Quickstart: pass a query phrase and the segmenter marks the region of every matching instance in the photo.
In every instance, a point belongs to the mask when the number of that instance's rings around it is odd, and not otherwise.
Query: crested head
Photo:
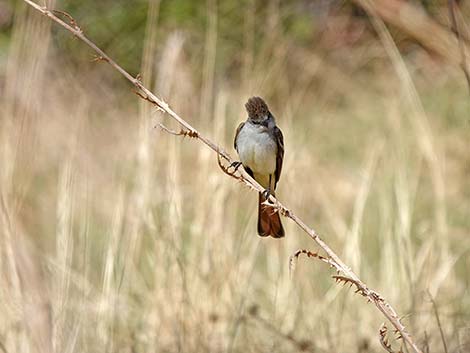
[[[267,119],[270,115],[270,113],[267,105],[262,98],[258,97],[250,97],[245,105],[245,107],[248,113],[249,118],[253,120],[262,120]]]

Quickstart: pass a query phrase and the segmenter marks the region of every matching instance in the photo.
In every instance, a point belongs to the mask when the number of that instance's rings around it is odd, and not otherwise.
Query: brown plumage
[[[267,105],[262,98],[258,97],[251,97],[253,98],[249,98],[249,99],[245,105],[245,107],[247,111],[250,118],[257,120],[262,118],[268,114],[269,114],[269,110]]]
[[[261,204],[266,201],[265,197],[261,194],[259,194],[258,217],[258,234],[263,237],[271,236],[275,238],[281,238],[285,236],[285,232],[280,219],[279,213],[272,207]],[[272,191],[272,195],[275,196],[273,192]]]

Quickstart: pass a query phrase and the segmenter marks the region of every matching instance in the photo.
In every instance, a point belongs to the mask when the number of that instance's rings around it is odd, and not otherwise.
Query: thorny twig
[[[239,171],[239,169],[244,169],[240,166],[241,162],[232,162],[224,157],[224,153],[217,151],[218,155],[218,164],[222,171],[229,176],[234,178],[242,182],[251,189],[258,192],[266,191],[260,186],[258,187],[259,184],[248,174],[244,171]],[[271,195],[271,196],[262,203],[263,204],[272,208],[274,212],[279,212],[285,217],[292,219],[290,211],[278,201]],[[231,164],[227,166],[222,163],[221,157],[225,159],[229,162],[231,162]],[[232,171],[230,171],[234,164],[237,164],[237,167]],[[237,174],[237,170],[239,173]]]
[[[395,353],[392,348],[392,347],[387,337],[388,328],[387,327],[384,322],[382,324],[379,330],[379,340],[382,346],[387,352],[391,353]],[[401,350],[397,353],[402,353]]]
[[[298,249],[294,254],[290,256],[289,263],[289,269],[290,273],[292,273],[294,269],[299,257],[303,254],[307,256],[309,258],[315,258],[321,261],[326,263],[331,267],[335,268],[336,272],[338,273],[342,272],[342,271],[332,259],[304,249]]]
[[[255,189],[252,184],[251,184],[245,180],[241,174],[236,175],[237,169],[232,170],[234,171],[230,171],[230,168],[232,168],[232,165],[227,166],[223,164],[222,158],[223,158],[222,154],[218,151],[217,154],[217,158],[218,164],[222,171],[229,176],[234,178],[240,181],[245,183],[248,187],[256,191],[256,187]]]
[[[376,303],[379,302],[385,303],[385,301],[383,297],[382,297],[376,292],[370,289],[363,286],[357,281],[351,278],[345,276],[339,275],[333,275],[332,278],[338,283],[344,284],[348,284],[351,286],[355,286],[356,288],[355,293],[357,293],[367,298],[367,301]],[[397,318],[399,321],[398,317]]]
[[[190,134],[217,153],[219,161],[224,160],[231,165],[233,161],[228,153],[221,149],[213,142],[208,138],[201,134],[185,120],[172,110],[169,105],[145,87],[139,79],[134,77],[125,70],[112,59],[101,49],[89,39],[87,38],[79,27],[70,24],[57,17],[52,11],[35,3],[31,0],[23,0],[29,5],[66,29],[80,39],[95,51],[100,59],[108,63],[136,87],[138,91],[143,94],[143,98],[163,111],[176,121]],[[422,353],[414,341],[401,322],[393,308],[384,300],[374,300],[373,292],[359,278],[339,257],[320,237],[316,231],[310,227],[291,211],[278,201],[274,196],[270,195],[269,199],[273,204],[284,216],[289,218],[293,221],[313,240],[322,248],[341,273],[354,282],[368,298],[372,300],[378,309],[400,333],[405,341],[412,347],[415,353]],[[261,185],[257,182],[240,167],[237,172],[239,173],[240,177],[233,176],[242,181],[251,188],[259,192],[263,192],[264,190]]]
[[[197,132],[188,130],[181,129],[179,132],[172,130],[168,128],[161,123],[159,123],[159,127],[164,131],[170,134],[177,136],[181,136],[185,137],[187,136],[193,138],[198,138],[198,136]]]
[[[360,281],[355,280],[346,276],[340,275],[333,275],[332,277],[337,283],[348,284],[356,287],[355,293],[357,293],[367,298],[367,302],[373,302],[377,305],[382,304],[389,307],[392,312],[393,310],[380,294],[363,286]],[[342,272],[331,259],[305,249],[298,249],[290,258],[290,265],[289,269],[291,273],[294,268],[296,262],[301,254],[305,254],[309,258],[315,258],[324,262],[336,269],[337,274],[338,273]],[[389,353],[395,353],[392,348],[386,336],[388,328],[383,323],[379,331],[381,344]],[[398,335],[397,339],[401,339],[402,337],[399,331],[397,330]],[[400,321],[397,315],[396,319]],[[402,353],[400,350],[398,353]]]

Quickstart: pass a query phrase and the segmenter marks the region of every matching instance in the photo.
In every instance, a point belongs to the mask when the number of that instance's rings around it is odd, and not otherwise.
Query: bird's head
[[[248,115],[249,120],[256,124],[262,124],[269,120],[272,116],[269,110],[267,105],[262,98],[258,97],[250,97],[245,105]]]

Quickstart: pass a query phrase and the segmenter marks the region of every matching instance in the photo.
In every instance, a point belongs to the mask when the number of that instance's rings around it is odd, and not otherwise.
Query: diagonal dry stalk
[[[219,164],[226,173],[242,182],[250,188],[258,192],[264,192],[263,188],[240,167],[237,172],[229,173],[228,168],[223,165],[222,160],[228,165],[234,163],[230,155],[209,139],[200,133],[186,121],[171,109],[169,105],[144,86],[139,76],[133,77],[113,60],[102,50],[83,34],[82,30],[71,16],[62,12],[57,12],[41,6],[30,0],[23,0],[29,5],[41,13],[68,30],[94,50],[97,54],[96,60],[108,62],[116,70],[135,86],[140,97],[154,105],[160,110],[166,113],[182,126],[181,132],[171,132],[177,135],[188,136],[199,140],[216,153],[219,159]],[[422,353],[400,320],[395,310],[385,300],[381,295],[371,289],[363,282],[359,278],[320,237],[316,231],[311,228],[290,210],[272,196],[268,199],[279,212],[293,221],[312,239],[320,246],[327,255],[326,260],[342,275],[335,278],[341,282],[347,282],[355,285],[359,293],[375,304],[378,309],[390,322],[399,333],[405,342],[409,344],[415,353]],[[55,15],[63,16],[67,19],[68,23]]]

